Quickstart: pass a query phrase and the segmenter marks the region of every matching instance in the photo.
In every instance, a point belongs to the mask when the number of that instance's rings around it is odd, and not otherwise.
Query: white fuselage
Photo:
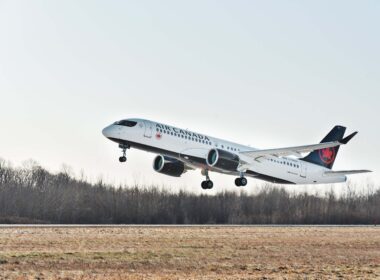
[[[330,170],[321,166],[297,159],[286,157],[267,156],[260,159],[255,159],[240,153],[241,152],[256,150],[253,147],[246,146],[171,126],[143,119],[128,119],[138,124],[132,127],[115,124],[110,125],[103,130],[103,134],[112,141],[132,147],[177,159],[183,162],[190,167],[213,171],[221,173],[239,176],[239,171],[232,172],[213,168],[208,165],[206,161],[207,156],[210,150],[216,148],[239,156],[248,166],[245,175],[274,183],[293,184],[320,184],[346,182],[346,176],[324,176],[325,172]]]

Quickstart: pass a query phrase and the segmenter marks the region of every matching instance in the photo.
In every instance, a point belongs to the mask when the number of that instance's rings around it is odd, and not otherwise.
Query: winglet
[[[341,144],[346,144],[357,134],[359,133],[357,131],[353,133],[339,141]]]

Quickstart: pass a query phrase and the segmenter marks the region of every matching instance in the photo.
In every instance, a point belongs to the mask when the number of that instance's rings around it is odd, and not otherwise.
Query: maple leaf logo
[[[157,132],[156,135],[156,139],[160,140],[162,137],[161,133],[159,132]]]
[[[326,149],[321,149],[319,152],[320,159],[326,164],[330,164],[334,161],[335,157],[335,149],[333,148],[324,148]]]

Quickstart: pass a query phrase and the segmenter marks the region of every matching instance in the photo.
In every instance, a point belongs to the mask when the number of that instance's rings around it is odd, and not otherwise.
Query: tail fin
[[[340,145],[335,147],[329,148],[314,151],[302,159],[304,161],[316,164],[327,168],[332,169],[334,163],[339,150]],[[341,141],[343,138],[347,127],[339,126],[335,126],[329,133],[321,142],[321,143],[337,141]],[[352,136],[347,142],[353,137]]]

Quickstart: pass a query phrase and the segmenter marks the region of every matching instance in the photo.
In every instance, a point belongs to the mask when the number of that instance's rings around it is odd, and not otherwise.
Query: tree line
[[[173,192],[153,186],[149,187],[137,186],[114,186],[104,183],[100,180],[96,183],[91,183],[85,180],[76,178],[69,173],[64,171],[54,174],[36,164],[25,168],[15,168],[0,160],[0,223],[44,223],[67,224],[375,224],[380,222],[380,190],[368,187],[366,192],[357,193],[353,187],[348,186],[348,191],[337,197],[333,191],[321,196],[305,193],[298,194],[286,192],[285,188],[268,185],[255,194],[248,194],[244,192],[222,191],[215,195],[199,194],[183,191]]]

